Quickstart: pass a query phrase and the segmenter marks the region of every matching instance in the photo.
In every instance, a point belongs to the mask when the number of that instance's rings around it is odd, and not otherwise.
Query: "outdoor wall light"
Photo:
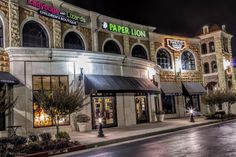
[[[153,68],[148,67],[147,69],[148,73],[148,79],[152,80],[153,82],[154,77],[156,74],[156,70]]]
[[[180,59],[176,59],[176,72],[178,76],[181,74],[181,63]]]
[[[104,132],[103,134],[102,121],[103,120],[100,116],[100,118],[98,118],[99,125],[98,132],[98,137],[105,137]]]
[[[80,68],[80,71],[79,80],[82,81],[84,76],[83,69],[84,68]]]

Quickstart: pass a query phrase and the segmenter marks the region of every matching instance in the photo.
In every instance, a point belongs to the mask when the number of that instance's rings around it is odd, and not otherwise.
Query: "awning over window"
[[[161,82],[161,88],[162,92],[166,95],[182,95],[182,88],[175,82]]]
[[[0,72],[0,83],[6,84],[4,83],[9,84],[18,84],[19,82],[19,80],[13,76],[13,75],[8,72]]]
[[[106,91],[113,92],[143,92],[158,93],[160,92],[158,88],[150,81],[147,79],[146,79],[131,77],[115,76],[111,75],[85,75],[85,93],[87,94],[97,92],[102,92]]]
[[[193,82],[184,82],[183,84],[184,92],[187,92],[188,95],[198,95],[205,94],[206,92],[205,88],[199,83]]]

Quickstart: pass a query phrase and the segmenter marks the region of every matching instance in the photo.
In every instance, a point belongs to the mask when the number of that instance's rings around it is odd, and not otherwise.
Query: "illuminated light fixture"
[[[181,73],[181,60],[180,59],[176,59],[176,71],[177,75],[180,75]]]
[[[148,67],[147,69],[148,73],[148,78],[152,80],[153,80],[153,76],[156,75],[156,70],[153,68]]]
[[[225,59],[225,58],[224,56],[223,61],[224,70],[227,70],[228,68],[231,64],[229,60]]]

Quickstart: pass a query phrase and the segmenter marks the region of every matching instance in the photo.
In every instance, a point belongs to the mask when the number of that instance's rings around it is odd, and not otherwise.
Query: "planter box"
[[[49,155],[49,153],[47,152],[38,152],[40,153],[29,154],[24,156],[20,156],[23,157],[48,157]]]
[[[68,152],[70,152],[82,150],[86,148],[84,145],[77,145],[79,146],[75,146],[67,148]]]
[[[164,120],[164,115],[166,114],[156,114],[157,120],[159,122],[163,122]]]

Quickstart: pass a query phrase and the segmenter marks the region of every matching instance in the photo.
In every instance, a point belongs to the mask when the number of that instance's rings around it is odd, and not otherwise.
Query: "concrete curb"
[[[203,126],[211,125],[215,124],[215,125],[223,123],[228,123],[236,120],[236,119],[232,119],[230,120],[223,120],[225,121],[220,120],[204,123],[197,124],[186,126],[179,127],[175,128],[169,129],[158,131],[137,135],[126,137],[121,138],[117,139],[111,139],[113,140],[99,142],[86,145],[85,144],[85,149],[88,149],[98,147],[109,145],[117,143],[124,142],[137,139],[153,136],[158,135],[169,133],[172,133],[176,131],[179,131],[187,129],[192,128]]]

